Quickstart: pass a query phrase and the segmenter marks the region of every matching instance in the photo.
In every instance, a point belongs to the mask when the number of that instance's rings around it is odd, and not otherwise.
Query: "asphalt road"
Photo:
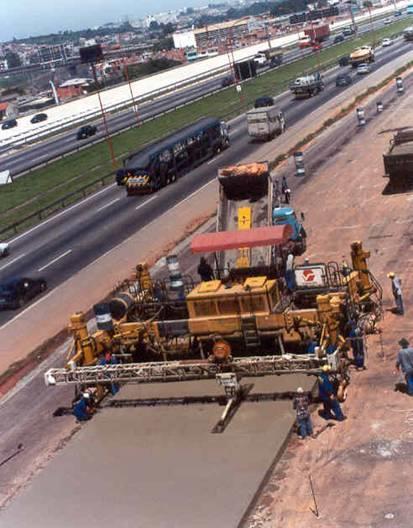
[[[52,138],[42,141],[31,146],[27,146],[15,151],[8,151],[7,156],[0,157],[0,172],[8,169],[13,177],[43,163],[74,151],[78,148],[92,143],[97,140],[105,137],[104,127],[101,119],[94,121],[98,128],[98,133],[94,136],[84,140],[78,141],[76,137],[77,129],[72,129]],[[159,115],[178,106],[187,104],[196,99],[221,88],[223,78],[228,75],[230,71],[196,85],[172,93],[166,96],[139,106],[138,117],[140,121]],[[121,131],[135,125],[137,117],[133,111],[130,110],[107,116],[108,127],[111,134]],[[312,50],[300,50],[296,48],[284,54],[284,64],[312,54]],[[384,25],[383,20],[378,20],[371,25],[363,25],[358,33],[364,33],[372,28],[376,29]],[[333,37],[331,37],[324,47],[333,45]],[[267,68],[260,68],[258,72],[264,72]]]
[[[258,144],[251,142],[246,131],[245,117],[241,116],[232,121],[231,139],[232,143],[230,148],[183,177],[174,184],[152,195],[141,197],[127,197],[124,188],[113,185],[107,187],[95,194],[50,218],[43,223],[16,237],[10,241],[11,253],[9,257],[0,261],[0,281],[3,282],[12,277],[19,276],[41,276],[46,278],[51,289],[55,287],[110,250],[139,229],[161,216],[163,212],[171,209],[182,200],[187,200],[203,186],[216,177],[217,167],[233,163],[253,153]],[[277,102],[286,114],[287,126],[296,124],[300,119],[334,96],[337,92],[334,81],[337,70],[331,72],[325,77],[326,89],[317,96],[306,100],[293,100],[289,93],[281,95]],[[374,69],[411,50],[410,44],[401,42],[378,52]],[[0,326],[15,316],[16,311],[3,311],[0,315]],[[358,77],[355,72],[350,72],[357,83]]]

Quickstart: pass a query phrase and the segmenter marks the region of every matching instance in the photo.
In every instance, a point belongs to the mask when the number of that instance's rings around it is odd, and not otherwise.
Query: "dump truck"
[[[218,232],[243,230],[272,225],[273,184],[270,174],[268,162],[255,162],[257,163],[241,164],[224,167],[218,170],[219,192],[219,199],[216,228]],[[240,267],[244,268],[248,267],[269,266],[271,259],[271,251],[269,247],[260,247],[245,251],[241,249],[237,249],[220,252],[218,259],[218,267],[222,270]]]
[[[388,151],[383,155],[384,167],[386,175],[390,180],[391,183],[406,183],[413,180],[413,128],[398,131],[390,141]]]
[[[324,41],[328,39],[330,35],[330,28],[328,24],[321,24],[319,25],[313,24],[304,28],[304,32],[305,36],[309,37],[313,43],[319,43]]]
[[[249,110],[246,115],[247,119],[248,132],[249,136],[256,139],[269,141],[275,137],[275,136],[283,133],[285,129],[285,120],[283,112],[278,107],[273,105],[273,106],[260,107]]]
[[[257,229],[273,226],[285,227],[288,235],[277,250],[270,246],[252,247],[244,250],[242,246],[220,251],[217,257],[217,265],[220,270],[247,269],[268,273],[268,269],[273,267],[276,259],[280,263],[279,267],[283,267],[284,262],[288,254],[300,255],[306,250],[306,234],[304,228],[297,218],[294,209],[290,207],[275,207],[273,182],[269,171],[268,162],[258,162],[254,163],[235,165],[219,169],[218,178],[220,184],[216,231],[222,233],[227,233],[230,238],[236,237],[236,231],[255,230],[260,237],[262,235]]]
[[[293,93],[296,99],[310,97],[318,93],[324,89],[324,83],[321,75],[318,71],[314,73],[299,77],[292,82],[289,87],[291,92]]]
[[[350,54],[350,62],[352,67],[356,67],[362,63],[369,63],[374,62],[375,58],[374,54],[374,50],[371,46],[365,45],[358,48]]]

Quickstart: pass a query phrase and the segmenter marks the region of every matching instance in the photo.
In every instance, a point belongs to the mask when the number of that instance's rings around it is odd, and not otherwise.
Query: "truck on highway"
[[[389,147],[387,151],[383,156],[384,166],[386,176],[389,177],[391,183],[396,184],[404,184],[413,181],[413,128],[398,131],[390,141]]]
[[[304,28],[304,32],[305,36],[309,37],[312,43],[320,43],[328,39],[330,35],[330,28],[328,24],[313,24]]]
[[[403,36],[406,41],[413,41],[413,26],[410,26],[406,28],[405,29],[403,32]]]
[[[226,123],[216,118],[202,118],[194,123],[156,142],[152,143],[132,154],[124,160],[123,167],[117,171],[116,178],[117,185],[126,185],[127,196],[151,193],[175,181],[180,177],[216,154],[230,146],[229,129]]]
[[[282,250],[285,258],[289,253],[300,254],[305,250],[305,232],[291,207],[274,207],[274,188],[269,169],[268,162],[255,162],[224,167],[218,170],[219,192],[219,198],[216,231],[221,232],[228,232],[277,225],[290,225],[292,229],[291,239]],[[270,246],[246,248],[240,248],[221,251],[217,259],[217,263],[220,270],[253,268],[258,271],[273,266],[275,255],[273,250]]]
[[[275,136],[283,133],[285,129],[285,120],[283,112],[278,107],[273,105],[274,106],[266,106],[252,109],[247,112],[247,124],[249,136],[255,139],[268,141],[274,138]]]
[[[300,49],[304,49],[309,47],[313,47],[328,39],[330,35],[330,29],[328,24],[324,24],[318,25],[313,24],[304,28],[304,36],[299,39],[298,45]]]
[[[358,48],[350,54],[350,63],[352,67],[356,67],[362,63],[369,63],[374,62],[375,58],[374,54],[374,50],[370,45],[365,45]]]
[[[292,82],[289,87],[291,92],[293,93],[296,99],[310,97],[317,94],[324,89],[324,83],[321,75],[318,71],[314,73],[310,74],[299,77]]]
[[[267,65],[270,67],[275,67],[281,65],[283,60],[283,49],[278,47],[274,47],[276,48],[271,48],[266,50],[260,51],[255,55],[254,60],[256,63],[262,66]]]

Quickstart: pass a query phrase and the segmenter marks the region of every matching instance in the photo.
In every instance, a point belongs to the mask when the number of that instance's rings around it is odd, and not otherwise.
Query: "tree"
[[[12,51],[8,50],[5,55],[5,59],[7,60],[8,67],[11,68],[18,67],[22,65],[22,62],[20,56],[16,53]]]
[[[151,31],[155,31],[159,29],[159,23],[157,21],[153,20],[152,20],[149,25],[149,30]]]

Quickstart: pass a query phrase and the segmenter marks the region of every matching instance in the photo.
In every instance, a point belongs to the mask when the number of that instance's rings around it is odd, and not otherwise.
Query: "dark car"
[[[235,81],[233,76],[227,76],[223,78],[222,83],[221,82],[222,87],[227,87],[232,85],[236,82]]]
[[[79,140],[87,138],[92,136],[96,134],[97,132],[97,127],[94,125],[85,125],[78,130],[77,135],[77,139]]]
[[[1,128],[3,129],[3,130],[12,128],[17,126],[18,124],[16,119],[9,119],[3,123]]]
[[[263,96],[258,98],[257,98],[254,103],[254,108],[268,107],[274,105],[274,101],[273,97],[269,96]]]
[[[340,58],[338,62],[339,66],[342,67],[348,66],[350,63],[350,57],[348,56],[344,56]]]
[[[336,86],[338,87],[349,86],[351,83],[352,85],[352,76],[347,73],[342,73],[336,76]]]
[[[338,34],[340,35],[336,35],[333,42],[334,42],[334,44],[342,42],[346,39],[345,38],[343,34]]]
[[[0,285],[0,309],[17,309],[22,307],[26,303],[47,289],[47,284],[46,280],[42,278],[35,279],[26,277],[24,278],[15,278],[1,284]]]
[[[39,113],[32,117],[32,118],[30,121],[32,124],[40,122],[47,120],[48,117],[46,113]]]

